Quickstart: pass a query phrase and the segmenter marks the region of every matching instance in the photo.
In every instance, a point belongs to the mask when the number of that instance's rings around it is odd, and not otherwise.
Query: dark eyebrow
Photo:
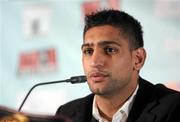
[[[120,46],[122,46],[120,44],[114,41],[101,41],[103,42],[99,42],[98,45],[102,46],[106,45],[113,44]]]
[[[87,47],[92,46],[95,44],[85,43],[83,45],[82,43],[81,49],[83,49],[83,47]]]
[[[122,46],[120,44],[114,41],[102,41],[98,43],[98,45],[103,46],[111,44],[116,44],[114,45]],[[82,43],[81,50],[84,46],[85,47],[93,46],[95,44],[93,43],[84,43],[83,45]]]

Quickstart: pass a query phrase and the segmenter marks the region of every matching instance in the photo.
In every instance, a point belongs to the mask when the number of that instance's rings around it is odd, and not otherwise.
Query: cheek
[[[112,63],[114,70],[115,68],[115,73],[117,74],[121,73],[119,74],[129,73],[132,69],[133,71],[133,64],[131,59],[124,59],[126,60],[122,59],[120,60],[115,61],[117,62]]]
[[[84,58],[82,58],[83,69],[84,68],[85,70],[85,66],[86,62],[85,63]]]
[[[87,71],[89,68],[89,64],[88,60],[87,60],[84,58],[82,58],[82,61],[84,72],[88,72]]]

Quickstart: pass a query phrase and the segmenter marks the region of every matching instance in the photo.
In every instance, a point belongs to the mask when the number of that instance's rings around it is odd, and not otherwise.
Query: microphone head
[[[86,76],[73,76],[75,77],[71,77],[69,80],[69,82],[71,82],[73,84],[78,83],[82,83],[87,81],[87,80]]]

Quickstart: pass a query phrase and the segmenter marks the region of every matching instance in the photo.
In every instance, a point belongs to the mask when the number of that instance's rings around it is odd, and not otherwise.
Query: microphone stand
[[[86,82],[87,78],[86,80],[86,76],[74,76],[76,77],[72,77],[69,79],[57,81],[46,82],[35,84],[29,91],[25,97],[23,101],[18,110],[20,112],[26,100],[34,88],[38,86],[52,84],[61,83],[65,82],[69,83],[69,82],[73,84],[77,83],[81,83]]]

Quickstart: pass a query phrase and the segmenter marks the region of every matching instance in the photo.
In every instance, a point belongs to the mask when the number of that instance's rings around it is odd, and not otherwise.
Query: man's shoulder
[[[139,102],[142,102],[143,99],[145,101],[141,104],[145,104],[144,105],[152,103],[152,104],[156,103],[163,106],[167,107],[177,103],[178,105],[180,102],[180,92],[177,91],[169,88],[162,84],[153,84],[150,82],[141,78],[140,77],[139,84],[139,88],[137,94],[135,103],[137,103],[134,105],[138,106]]]
[[[137,119],[138,122],[152,121],[154,120],[158,122],[165,122],[163,121],[170,122],[177,122],[173,120],[179,120],[177,121],[179,122],[180,116],[178,115],[180,111],[180,92],[176,91],[172,89],[167,88],[165,85],[161,84],[152,84],[152,83],[141,78],[139,83],[139,87],[138,92],[136,96],[136,98],[130,114],[130,119],[134,119],[133,120]]]
[[[155,91],[157,95],[158,93],[159,98],[160,97],[170,96],[176,98],[180,98],[180,92],[173,89],[169,88],[165,85],[160,83],[154,85],[155,87]]]
[[[84,96],[86,97],[76,99],[65,104],[60,106],[57,111],[56,114],[62,113],[61,114],[65,113],[66,115],[66,111],[69,112],[72,110],[72,111],[79,110],[81,111],[82,109],[82,111],[86,108],[91,108],[92,106],[94,96],[95,95],[91,94],[87,96]]]
[[[156,93],[161,94],[159,95],[173,94],[180,94],[180,92],[169,88],[163,84],[161,83],[153,84],[150,82],[142,78],[140,78],[140,86],[144,88],[144,89],[148,89],[151,90],[151,93],[155,92]]]
[[[168,103],[172,103],[170,102],[175,103],[177,102],[180,103],[180,92],[173,89],[171,89],[162,84],[156,84],[155,87],[155,91],[158,97],[162,99],[159,100],[164,101],[168,101]]]
[[[138,101],[140,100],[144,100],[148,103],[152,103],[156,101],[156,102],[166,104],[167,106],[167,104],[171,105],[175,103],[178,103],[180,100],[180,92],[169,88],[162,84],[153,84],[148,81],[145,80],[141,78],[139,84],[139,89],[137,95],[138,95],[137,97]]]
[[[92,102],[94,95],[92,94],[90,94],[84,97],[73,100],[63,105],[64,106],[73,106],[76,105],[74,106],[90,103],[88,102]]]

